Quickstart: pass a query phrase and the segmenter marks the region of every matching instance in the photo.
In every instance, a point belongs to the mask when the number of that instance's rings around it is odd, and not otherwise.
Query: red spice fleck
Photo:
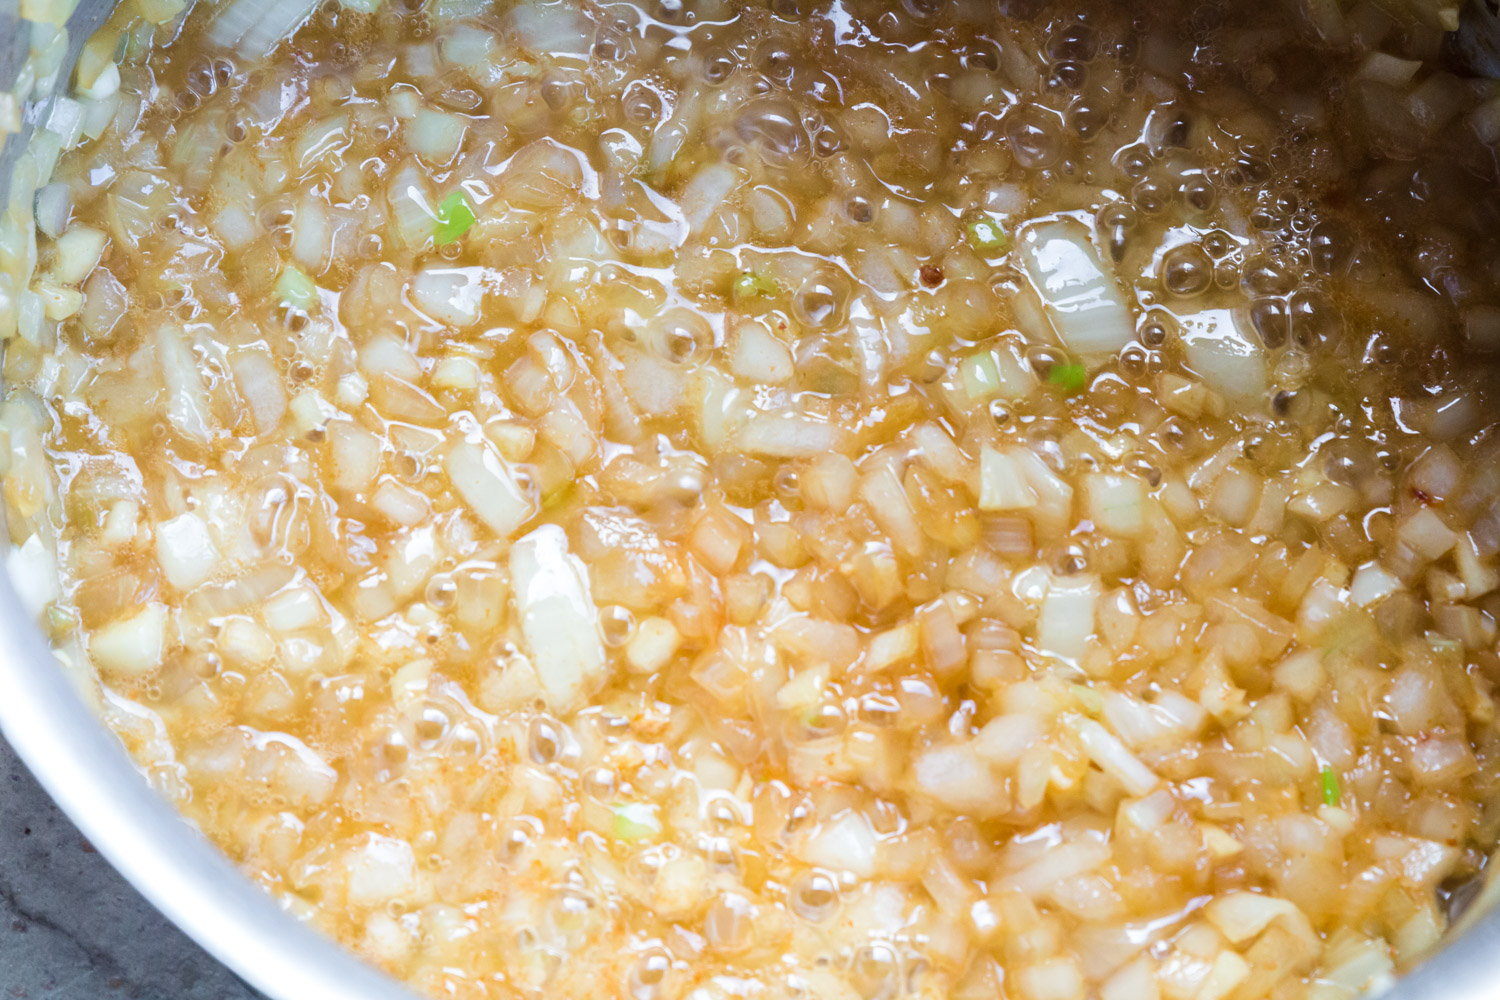
[[[934,287],[942,283],[944,276],[942,269],[938,266],[933,264],[925,264],[920,267],[919,276],[922,283],[928,287]]]

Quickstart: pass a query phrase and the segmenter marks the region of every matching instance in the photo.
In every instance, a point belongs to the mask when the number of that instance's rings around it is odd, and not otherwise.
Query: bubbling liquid
[[[153,782],[287,909],[431,997],[716,997],[1335,1000],[1380,983],[1437,944],[1496,847],[1500,503],[1490,351],[1499,347],[1490,85],[1439,66],[1440,31],[1360,2],[1336,22],[1219,3],[729,2],[324,5],[284,44],[251,25],[244,2],[197,10],[159,26],[129,0],[94,45],[122,61],[94,141],[63,157],[42,196],[63,220],[39,239],[35,308],[6,352],[10,564],[56,643]]]

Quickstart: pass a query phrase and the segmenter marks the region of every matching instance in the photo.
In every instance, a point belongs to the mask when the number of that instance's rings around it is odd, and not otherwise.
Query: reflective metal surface
[[[413,1000],[413,995],[282,912],[267,894],[240,875],[222,854],[151,790],[116,738],[101,725],[58,668],[39,629],[26,616],[7,575],[0,572],[0,731],[80,831],[138,890],[209,953],[274,1000]],[[1454,941],[1383,994],[1383,1000],[1500,1000],[1500,909],[1468,915]],[[0,91],[8,87],[28,55],[28,27],[18,17],[19,0],[0,0]],[[106,18],[112,0],[82,0],[68,23],[71,45],[67,64],[70,68],[81,43]],[[1477,73],[1500,76],[1500,40],[1492,46],[1458,38]],[[0,149],[0,207],[4,202],[10,166],[29,135],[29,126]],[[1473,0],[1468,20],[1492,14],[1484,0]],[[27,111],[28,124],[44,114],[47,101]],[[60,77],[60,91],[71,75],[65,70]]]

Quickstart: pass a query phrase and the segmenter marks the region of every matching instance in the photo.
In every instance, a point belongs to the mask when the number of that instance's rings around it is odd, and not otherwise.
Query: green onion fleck
[[[1079,391],[1084,387],[1086,380],[1086,370],[1083,364],[1057,364],[1050,369],[1049,382],[1062,387],[1069,394]]]
[[[456,190],[441,202],[436,209],[436,222],[433,235],[435,243],[439,248],[458,241],[476,222],[475,211],[462,190]]]
[[[631,841],[639,840],[655,836],[661,833],[661,824],[657,817],[655,807],[645,803],[623,803],[613,807],[613,833],[617,839]]]
[[[1329,766],[1323,766],[1320,775],[1322,796],[1326,805],[1335,806],[1340,802],[1341,792],[1339,779],[1333,768]]]
[[[741,301],[759,296],[766,297],[773,296],[779,292],[779,286],[775,280],[750,271],[746,271],[739,274],[733,281],[732,292],[734,300]]]
[[[1005,249],[1010,243],[1009,238],[998,223],[988,218],[980,218],[969,223],[967,227],[967,240],[972,249],[979,253],[989,255]]]
[[[274,295],[284,305],[305,311],[309,310],[318,302],[317,287],[313,279],[294,265],[287,264],[282,268],[274,286]]]

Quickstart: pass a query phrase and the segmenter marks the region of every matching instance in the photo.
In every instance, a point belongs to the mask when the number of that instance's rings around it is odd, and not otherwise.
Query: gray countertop
[[[99,856],[57,809],[5,743],[0,740],[0,1000],[264,1000],[196,946],[148,904]]]

